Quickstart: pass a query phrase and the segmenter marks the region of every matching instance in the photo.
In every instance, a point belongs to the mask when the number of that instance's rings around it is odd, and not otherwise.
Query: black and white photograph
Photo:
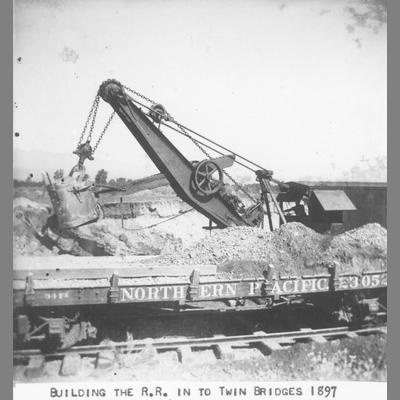
[[[41,399],[99,398],[230,399],[352,399],[340,384],[363,384],[366,399],[384,399],[387,376],[387,0],[148,0],[14,0],[13,50],[13,375],[15,400],[27,400],[36,388],[45,388]]]

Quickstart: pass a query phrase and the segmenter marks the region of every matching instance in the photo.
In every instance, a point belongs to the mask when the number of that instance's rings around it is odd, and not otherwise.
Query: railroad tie
[[[376,330],[380,333],[387,334],[387,327],[385,326],[383,327],[381,327]]]
[[[24,371],[24,375],[29,379],[37,378],[37,377],[41,376],[44,370],[45,366],[45,357],[42,355],[36,355],[31,357],[30,356],[29,362]]]
[[[230,359],[234,359],[235,357],[233,350],[230,344],[221,343],[213,346],[214,352],[218,360],[219,359],[224,359],[222,360]]]
[[[353,332],[349,331],[351,332],[346,332],[345,335],[347,338],[357,338],[358,336],[359,335],[355,332]]]
[[[77,374],[81,368],[82,360],[80,355],[76,353],[71,353],[73,354],[67,354],[63,357],[62,364],[60,370],[60,375],[65,376],[72,376]]]
[[[259,340],[261,341],[254,342],[254,346],[260,350],[262,354],[266,356],[271,354],[274,351],[279,351],[284,349],[278,341],[274,340]]]
[[[115,361],[116,361],[115,352],[112,350],[102,350],[97,354],[96,363],[96,368],[101,369],[106,369],[114,365]]]
[[[178,358],[179,362],[183,363],[185,362],[189,362],[193,359],[193,355],[192,350],[190,345],[181,345],[177,350]]]
[[[258,341],[253,342],[253,345],[257,348],[265,355],[269,355],[274,351],[280,350],[284,349],[281,344],[282,343],[282,339],[278,340],[276,339],[261,339]],[[259,336],[265,336],[267,333],[264,331],[255,331],[252,335],[256,337]],[[284,339],[286,344],[293,344],[295,343],[292,339],[288,338]]]
[[[231,344],[230,343],[226,343],[220,342],[222,343],[217,343],[212,346],[215,355],[217,359],[225,360],[230,359],[232,359],[231,360],[235,358],[234,351]],[[213,338],[217,339],[222,338],[226,338],[226,336],[224,335],[214,335]]]
[[[272,351],[282,350],[283,348],[280,342],[276,340],[264,340],[262,343],[266,346]]]
[[[299,330],[306,333],[309,332],[310,334],[309,340],[318,343],[326,343],[329,341],[324,337],[325,336],[312,334],[313,331],[312,328],[302,328]]]
[[[319,343],[324,344],[322,343],[327,343],[328,341],[324,336],[320,335],[313,335],[309,338],[314,342]]]

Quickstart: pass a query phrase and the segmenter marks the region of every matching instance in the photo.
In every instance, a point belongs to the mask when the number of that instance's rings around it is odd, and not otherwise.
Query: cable
[[[171,121],[181,127],[209,142],[234,155],[262,170],[267,170],[267,169],[251,161],[237,153],[225,147],[201,134],[196,132],[185,126],[175,121]],[[156,113],[161,116],[163,115],[163,114],[151,108],[135,99],[132,98],[132,101],[151,111]],[[165,123],[161,123],[164,125],[170,128],[170,129],[177,130],[170,125]],[[254,172],[250,167],[245,167],[253,171]],[[241,164],[239,164],[243,166],[245,165]]]
[[[218,150],[213,147],[208,145],[203,142],[202,142],[197,139],[192,138],[192,140],[213,151],[220,155],[224,155],[226,154]],[[182,132],[175,128],[163,122],[161,122],[161,125],[165,126],[178,133],[184,136],[185,136]],[[234,162],[243,167],[254,173],[257,171],[244,164],[239,161],[235,160],[236,161]]]
[[[125,228],[126,231],[138,231],[143,230],[157,226],[161,224],[177,218],[189,212],[194,211],[193,207],[189,209],[184,211],[169,218],[160,222],[144,227],[133,229],[127,229]]]

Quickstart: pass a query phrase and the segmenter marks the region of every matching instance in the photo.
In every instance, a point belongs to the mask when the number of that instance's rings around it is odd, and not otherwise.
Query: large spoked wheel
[[[194,173],[194,177],[193,182],[196,189],[200,192],[205,195],[211,195],[217,193],[220,189],[223,183],[222,178],[223,180],[222,171],[221,169],[215,162],[207,160],[199,162],[196,167]]]

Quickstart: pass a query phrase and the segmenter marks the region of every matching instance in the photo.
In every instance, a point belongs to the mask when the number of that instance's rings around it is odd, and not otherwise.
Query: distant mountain
[[[45,151],[27,151],[14,148],[13,173],[14,178],[24,180],[31,174],[33,174],[33,180],[41,180],[41,172],[46,171],[52,176],[57,169],[63,169],[65,174],[68,174],[71,169],[77,162],[77,156],[71,153],[56,153]],[[122,160],[117,158],[109,159],[95,157],[94,161],[87,161],[85,165],[89,175],[93,178],[98,170],[105,169],[108,173],[108,178],[125,177],[129,179],[135,179],[159,172],[150,160],[142,160],[133,158],[128,160]]]

